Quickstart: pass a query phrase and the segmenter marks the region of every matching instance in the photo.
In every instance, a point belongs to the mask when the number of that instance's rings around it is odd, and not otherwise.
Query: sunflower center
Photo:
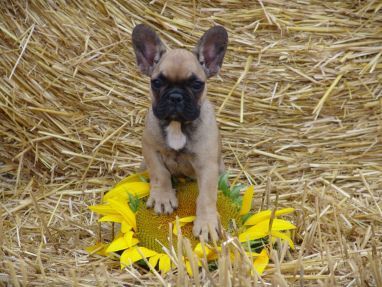
[[[175,222],[177,215],[179,218],[196,215],[196,201],[198,194],[197,184],[194,182],[188,182],[186,183],[179,183],[177,186],[178,209],[171,215],[158,215],[154,213],[152,209],[146,209],[146,202],[141,202],[136,213],[137,230],[136,235],[139,240],[139,245],[161,253],[163,252],[162,245],[167,246],[169,234],[169,224]],[[219,213],[222,226],[227,230],[231,229],[231,224],[234,220],[237,225],[241,222],[238,208],[234,204],[230,199],[219,192],[217,199],[217,209]],[[190,240],[193,248],[200,241],[192,235],[192,230],[193,224],[191,223],[181,227],[182,235]],[[177,236],[173,235],[174,246],[177,246]]]

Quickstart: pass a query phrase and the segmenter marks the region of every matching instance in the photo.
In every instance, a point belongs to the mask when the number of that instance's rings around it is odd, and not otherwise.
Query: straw
[[[286,1],[276,0],[242,1],[132,1],[2,1],[0,14],[0,285],[25,286],[75,286],[170,285],[231,286],[254,285],[347,286],[381,286],[382,219],[382,152],[381,135],[382,87],[382,6],[379,1]],[[261,278],[252,272],[241,246],[232,237],[219,256],[216,269],[205,262],[192,276],[187,276],[184,265],[168,274],[155,274],[137,265],[120,270],[118,261],[85,253],[84,248],[94,243],[100,234],[105,241],[112,239],[112,226],[97,224],[97,217],[86,208],[99,202],[102,194],[124,177],[138,170],[142,160],[141,141],[146,113],[150,103],[148,79],[137,71],[131,41],[132,30],[137,23],[144,23],[154,28],[168,47],[192,49],[204,32],[213,25],[225,25],[229,35],[229,45],[219,76],[208,80],[208,96],[215,106],[222,139],[223,158],[231,177],[236,183],[255,184],[254,209],[274,209],[277,194],[277,208],[294,207],[296,211],[290,218],[298,227],[293,235],[296,250],[269,250],[273,259]],[[190,251],[185,242],[184,253]]]

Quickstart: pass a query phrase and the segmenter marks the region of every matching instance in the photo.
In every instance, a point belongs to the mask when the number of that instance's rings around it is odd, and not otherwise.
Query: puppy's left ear
[[[199,41],[197,45],[194,49],[194,53],[195,53],[200,63],[204,69],[208,78],[218,73],[222,65],[228,42],[228,36],[227,32],[224,27],[220,26],[215,26],[206,31]]]
[[[143,24],[138,24],[134,29],[132,33],[132,40],[133,46],[136,56],[137,63],[139,68],[141,72],[149,76],[152,74],[154,67],[159,61],[161,57],[166,51],[166,49],[164,45],[153,29],[148,26]]]

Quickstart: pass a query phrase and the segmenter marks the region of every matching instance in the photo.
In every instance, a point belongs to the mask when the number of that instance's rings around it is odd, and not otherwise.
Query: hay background
[[[98,202],[102,193],[117,181],[137,168],[142,158],[140,141],[145,113],[149,104],[147,79],[137,72],[130,42],[131,31],[135,24],[143,22],[154,26],[168,46],[191,48],[204,31],[213,24],[224,25],[229,32],[230,43],[220,77],[209,82],[209,97],[215,104],[222,133],[224,158],[233,179],[256,184],[255,208],[259,207],[263,198],[269,198],[269,207],[274,207],[276,194],[279,194],[278,206],[294,206],[297,210],[293,219],[299,228],[295,237],[297,250],[288,254],[280,265],[271,264],[262,282],[306,286],[375,286],[382,283],[381,265],[382,233],[381,223],[382,173],[381,117],[382,103],[382,5],[380,1],[232,1],[203,1],[69,1],[3,1],[0,10],[0,286],[96,286],[131,284],[159,284],[153,274],[147,274],[138,278],[135,272],[121,272],[116,263],[104,258],[90,257],[83,250],[97,235],[98,226],[87,206]],[[241,285],[237,278],[221,278],[222,274],[215,270],[213,277],[215,281]],[[175,275],[169,274],[164,280],[175,283]],[[208,283],[210,279],[201,273],[200,281]]]

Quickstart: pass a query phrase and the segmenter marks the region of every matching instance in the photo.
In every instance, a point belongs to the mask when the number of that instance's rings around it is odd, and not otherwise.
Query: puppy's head
[[[151,77],[151,91],[153,111],[155,116],[160,120],[186,122],[192,121],[198,118],[200,114],[200,106],[202,101],[206,94],[206,79],[218,73],[222,64],[228,41],[228,36],[226,30],[221,26],[216,26],[209,29],[200,39],[197,45],[192,52],[182,49],[167,50],[162,42],[155,32],[149,27],[142,23],[134,28],[132,35],[132,40],[138,66],[142,73]]]

